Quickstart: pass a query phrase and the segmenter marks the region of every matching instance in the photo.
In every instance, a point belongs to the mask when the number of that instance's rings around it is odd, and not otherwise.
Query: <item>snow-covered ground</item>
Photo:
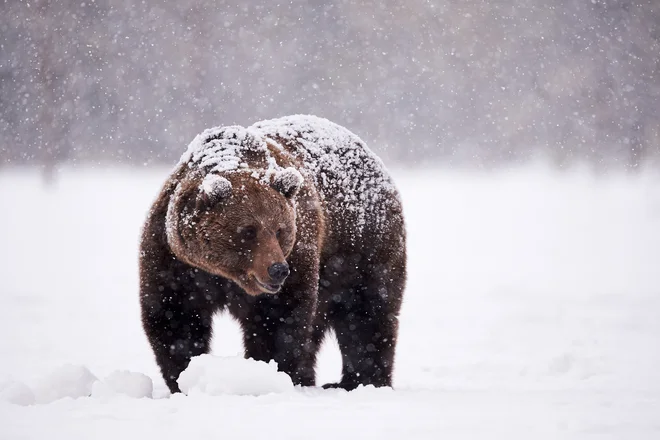
[[[184,378],[190,395],[168,396],[140,326],[137,287],[137,242],[140,225],[168,170],[100,169],[65,170],[54,188],[45,188],[34,171],[0,170],[0,439],[237,438],[347,438],[472,439],[483,438],[536,439],[583,438],[660,439],[660,178],[656,175],[594,177],[580,170],[561,174],[533,166],[494,173],[439,170],[394,172],[403,195],[409,236],[409,281],[402,313],[394,390],[363,388],[350,393],[338,390],[296,389],[270,366],[240,359],[241,345],[237,325],[225,316],[217,316],[213,355],[198,359]],[[318,384],[338,379],[341,364],[335,342],[325,344],[319,360]]]

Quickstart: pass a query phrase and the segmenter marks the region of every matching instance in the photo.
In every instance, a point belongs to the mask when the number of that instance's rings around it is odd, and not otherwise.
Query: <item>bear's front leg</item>
[[[290,376],[294,385],[315,386],[314,359],[315,351],[312,346],[311,335],[311,325],[313,313],[313,301],[306,299],[302,300],[291,298],[286,290],[276,295],[263,295],[257,298],[252,306],[249,314],[245,314],[241,322],[244,337],[245,357],[266,362],[274,359],[278,365],[278,370],[284,372]]]
[[[160,294],[157,301],[152,302],[143,300],[142,309],[142,318],[143,326],[155,355],[156,361],[160,368],[162,376],[172,394],[180,392],[177,380],[179,376],[189,365],[191,358],[208,352],[211,333],[212,315],[208,310],[185,307],[176,301],[176,297]]]

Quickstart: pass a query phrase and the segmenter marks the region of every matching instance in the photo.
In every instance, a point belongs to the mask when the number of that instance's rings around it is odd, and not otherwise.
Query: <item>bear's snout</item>
[[[281,263],[275,263],[271,265],[268,269],[268,273],[271,279],[274,284],[282,284],[288,276],[290,272],[287,262]]]

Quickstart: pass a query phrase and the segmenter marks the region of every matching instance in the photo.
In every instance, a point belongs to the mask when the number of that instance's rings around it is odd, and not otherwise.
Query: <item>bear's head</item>
[[[227,278],[235,282],[249,295],[278,292],[290,271],[286,259],[292,251],[296,238],[296,220],[295,197],[303,182],[302,175],[293,168],[287,168],[264,177],[248,171],[194,176],[179,183],[170,200],[166,221],[168,242],[175,256],[186,263],[215,275]]]

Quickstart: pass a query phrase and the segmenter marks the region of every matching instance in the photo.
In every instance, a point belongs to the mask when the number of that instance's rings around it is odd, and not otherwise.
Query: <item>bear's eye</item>
[[[241,229],[241,236],[243,240],[247,241],[252,240],[257,237],[256,236],[256,228],[253,226],[248,226]]]
[[[280,227],[276,232],[276,238],[280,238],[282,234],[282,230]]]

